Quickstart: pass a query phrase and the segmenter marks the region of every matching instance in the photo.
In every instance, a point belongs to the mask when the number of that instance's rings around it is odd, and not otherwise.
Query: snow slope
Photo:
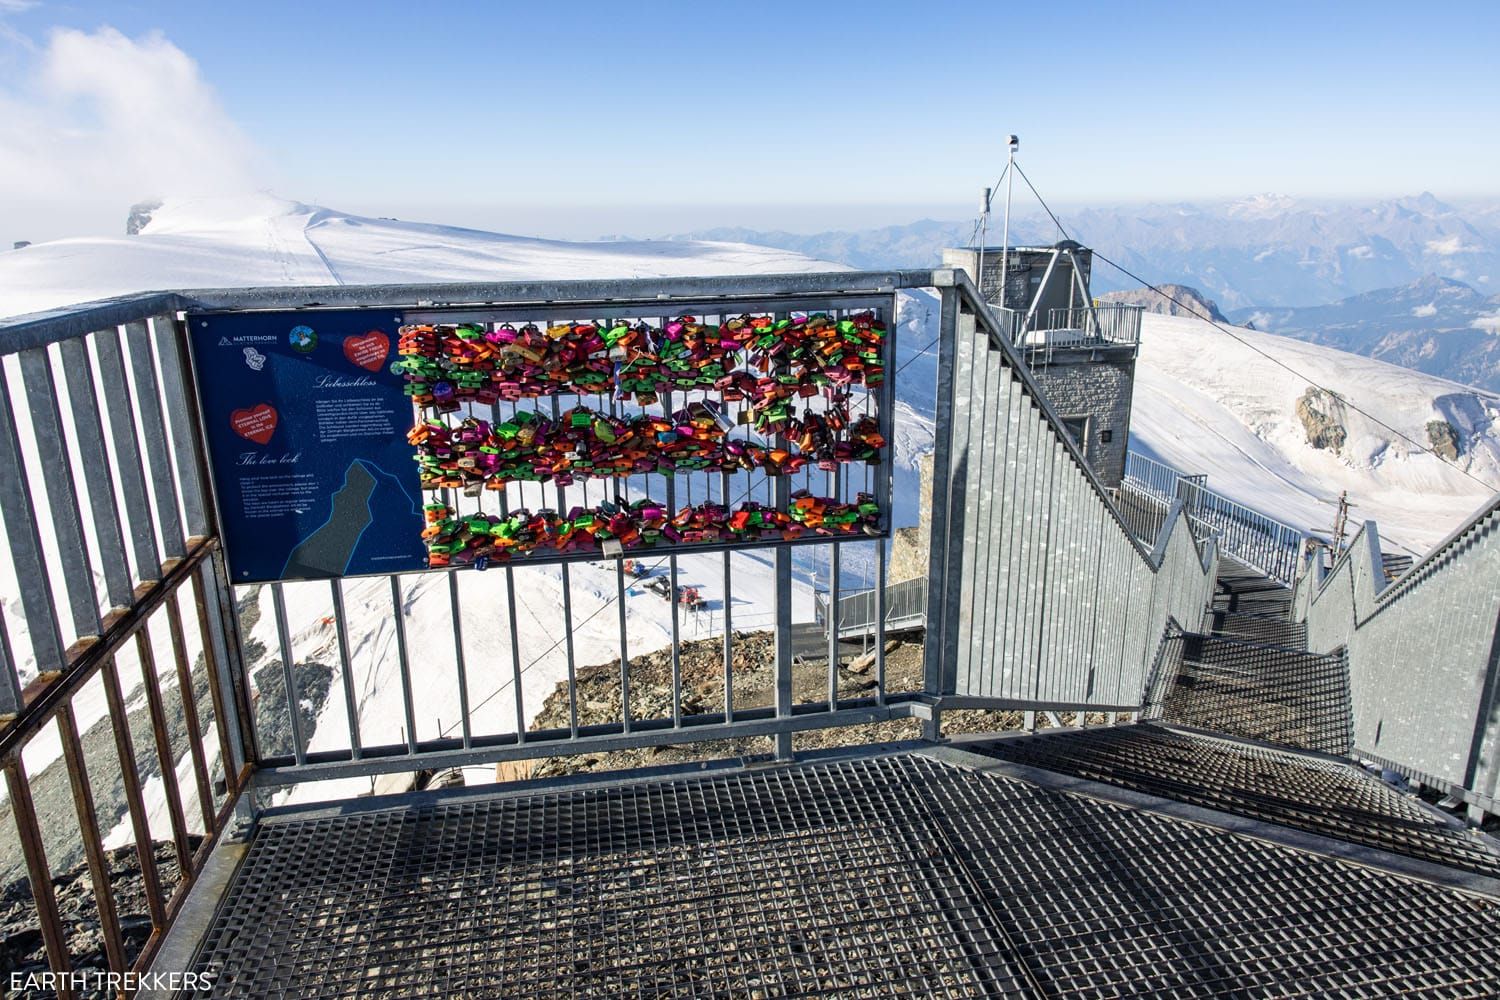
[[[156,210],[140,235],[67,239],[0,252],[0,318],[129,292],[230,286],[352,284],[410,281],[483,281],[765,273],[842,269],[793,252],[734,244],[672,241],[562,242],[353,215],[266,196],[173,201]]]
[[[1188,473],[1207,473],[1210,487],[1254,508],[1309,530],[1330,532],[1340,491],[1348,490],[1355,521],[1377,520],[1382,537],[1416,553],[1431,547],[1500,488],[1500,395],[1360,356],[1280,336],[1241,329],[1233,332],[1277,360],[1273,361],[1196,318],[1145,314],[1131,423],[1132,447]],[[1342,396],[1349,404],[1338,417],[1349,433],[1339,453],[1313,448],[1296,413],[1296,404],[1312,381]],[[1458,463],[1448,463],[1400,436],[1427,444],[1427,422],[1445,419],[1457,429],[1463,442]]]

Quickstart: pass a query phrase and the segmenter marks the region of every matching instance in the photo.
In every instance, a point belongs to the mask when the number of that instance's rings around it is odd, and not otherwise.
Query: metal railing
[[[1013,345],[1004,337],[1005,325],[964,280],[943,301],[941,321],[928,595],[926,659],[928,689],[1005,707],[1132,711],[1140,702],[1146,672],[1168,619],[1197,621],[1212,594],[1217,556],[1213,542],[1198,546],[1179,500],[1165,519],[1162,532],[1149,550],[1135,538]]]
[[[1182,502],[1197,537],[1215,536],[1222,552],[1290,587],[1296,575],[1306,535],[1302,530],[1232,500],[1208,488],[1205,476],[1184,474],[1166,465],[1134,452],[1127,453],[1123,488],[1130,491],[1133,502],[1154,504],[1164,511],[1175,499]]]
[[[1139,344],[1143,306],[1115,303],[1066,308],[1049,309],[1046,329],[1052,331],[1077,331],[1086,343],[1102,342],[1110,344],[1135,345]]]
[[[207,290],[125,297],[0,323],[0,465],[0,505],[20,602],[0,612],[0,759],[23,869],[31,882],[52,969],[65,972],[75,954],[50,885],[74,858],[87,864],[113,971],[145,968],[215,841],[237,814],[296,782],[764,736],[788,757],[794,732],[919,717],[937,738],[945,706],[1127,711],[1139,708],[1144,671],[1169,615],[1185,621],[1203,608],[1213,576],[1213,547],[1196,548],[1178,507],[1151,548],[1134,541],[997,322],[961,273],[922,270],[694,279]],[[449,321],[494,322],[513,315],[704,316],[878,307],[898,330],[899,289],[936,288],[942,307],[930,575],[890,598],[885,538],[770,545],[754,556],[725,547],[699,553],[724,588],[704,635],[720,667],[713,704],[687,705],[682,654],[704,623],[685,624],[672,601],[664,698],[642,709],[635,665],[647,651],[632,632],[621,558],[562,562],[556,620],[538,624],[553,646],[521,649],[518,611],[534,578],[507,564],[483,575],[451,570],[250,587],[230,584],[182,316],[186,312],[369,307]],[[839,691],[837,629],[828,638],[825,696],[793,698],[793,625],[818,614],[802,554],[817,549],[829,571],[828,606],[845,607],[839,567],[873,607],[874,689],[849,698]],[[112,842],[135,843],[151,932],[142,942],[122,930],[106,847]],[[884,658],[885,625],[918,615],[928,627],[920,683],[890,686]],[[753,704],[735,692],[746,625],[768,631],[769,689]],[[770,561],[769,592],[749,605],[735,599],[738,558]],[[615,717],[592,722],[580,708],[580,687],[603,680],[619,695]],[[444,686],[456,692],[455,718],[433,718],[423,697]],[[44,783],[71,798],[76,827],[34,793]],[[606,645],[576,648],[591,621],[614,633]],[[645,555],[678,584],[678,552]],[[176,885],[156,875],[164,848],[182,873]],[[791,484],[757,479],[746,488],[783,496]],[[555,681],[566,703],[537,723]],[[122,777],[119,792],[101,782],[98,760]],[[612,581],[594,589],[576,581],[588,572]],[[889,406],[898,374],[891,365],[883,391]],[[195,614],[183,614],[182,590],[191,589]],[[710,487],[721,500],[736,495],[723,481]],[[530,672],[550,655],[552,676]]]
[[[1139,344],[1142,315],[1145,307],[1116,303],[1048,309],[1046,315],[1036,312],[991,306],[996,333],[1012,344],[1032,348],[1051,348],[1117,346],[1134,346]]]
[[[902,581],[886,587],[883,601],[873,588],[853,593],[839,599],[835,618],[838,635],[846,639],[874,636],[878,616],[883,603],[883,622],[886,633],[924,627],[926,619],[928,582],[926,577]],[[819,594],[819,624],[827,631],[831,630],[826,594]]]
[[[1310,553],[1294,587],[1293,616],[1307,624],[1308,648],[1319,653],[1347,646],[1352,700],[1355,753],[1380,762],[1468,802],[1476,814],[1500,812],[1500,497],[1498,493],[1425,557],[1392,580],[1385,572],[1378,529],[1368,521],[1329,569],[1317,549]]]
[[[0,879],[22,874],[30,886],[51,971],[66,974],[77,956],[81,926],[62,920],[53,881],[60,871],[82,866],[107,965],[116,974],[146,969],[244,787],[254,750],[243,724],[236,626],[208,499],[182,328],[158,296],[0,331],[0,502],[20,615],[0,617],[0,762],[7,780],[0,822],[17,835],[0,837]],[[135,871],[134,912],[116,898],[114,882],[122,866]],[[131,861],[107,849],[113,839],[135,844]],[[184,593],[191,594],[193,614],[183,614]]]

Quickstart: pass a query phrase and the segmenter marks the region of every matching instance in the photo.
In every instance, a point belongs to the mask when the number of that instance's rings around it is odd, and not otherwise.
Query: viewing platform
[[[1373,522],[1332,551],[1166,467],[1128,460],[1103,423],[1059,410],[1012,330],[960,269],[698,279],[179,291],[97,303],[0,324],[0,464],[0,505],[20,596],[0,619],[0,748],[12,845],[6,904],[34,923],[2,943],[22,996],[568,996],[1493,997],[1499,994],[1500,856],[1495,835],[1500,752],[1500,495],[1425,557],[1392,569]],[[920,463],[927,472],[916,579],[887,580],[896,531],[915,524]],[[906,342],[916,296],[937,303],[935,341]]]

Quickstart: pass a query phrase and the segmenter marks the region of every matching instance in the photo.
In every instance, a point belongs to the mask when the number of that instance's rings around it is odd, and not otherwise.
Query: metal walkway
[[[946,748],[575,789],[408,800],[393,807],[289,812],[261,819],[195,965],[218,976],[213,996],[948,996],[1364,996],[1426,990],[1450,997],[1500,994],[1500,970],[1477,957],[1500,951],[1500,899],[1277,843],[1274,836],[1233,833],[1140,804],[1124,805],[995,772],[1007,765]]]
[[[1009,761],[1265,821],[1500,880],[1500,844],[1379,779],[1352,762],[1290,752],[1173,730],[1154,723],[998,740],[974,749]]]
[[[1149,694],[1145,718],[1333,755],[1348,753],[1352,746],[1351,709],[1347,658],[1342,654],[1322,655],[1307,652],[1305,626],[1289,621],[1290,591],[1257,572],[1223,560],[1211,609],[1204,614],[1203,632],[1184,632],[1165,637]]]

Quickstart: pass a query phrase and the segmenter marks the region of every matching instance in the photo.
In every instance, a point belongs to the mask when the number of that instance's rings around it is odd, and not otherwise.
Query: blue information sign
[[[407,435],[414,413],[401,376],[391,373],[400,318],[388,310],[304,311],[299,312],[198,314],[189,317],[195,368],[221,528],[232,579],[237,583],[403,572],[427,568],[419,481]]]

